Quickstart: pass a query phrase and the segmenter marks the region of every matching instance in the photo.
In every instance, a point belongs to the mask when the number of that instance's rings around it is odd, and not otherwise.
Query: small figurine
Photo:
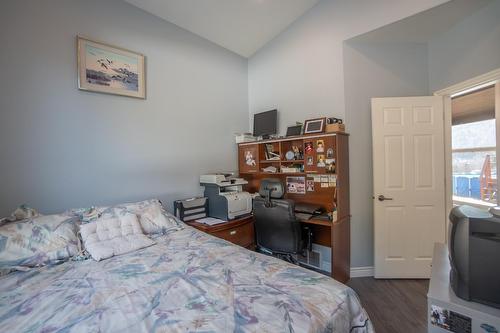
[[[246,164],[249,166],[256,166],[256,164],[255,160],[251,151],[246,151],[245,156]]]
[[[292,150],[294,154],[294,158],[297,160],[301,160],[303,158],[302,153],[299,148],[298,146],[292,146]]]

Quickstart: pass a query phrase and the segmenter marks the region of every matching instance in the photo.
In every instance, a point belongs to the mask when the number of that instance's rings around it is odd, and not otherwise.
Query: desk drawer
[[[215,236],[224,239],[240,246],[247,247],[254,244],[254,228],[253,221],[245,224],[211,233]]]

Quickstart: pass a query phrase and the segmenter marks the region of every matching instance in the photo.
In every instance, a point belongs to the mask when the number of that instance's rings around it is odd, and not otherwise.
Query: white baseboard
[[[372,266],[368,266],[364,267],[351,267],[350,273],[350,277],[352,278],[361,277],[370,277],[374,276],[374,267]]]

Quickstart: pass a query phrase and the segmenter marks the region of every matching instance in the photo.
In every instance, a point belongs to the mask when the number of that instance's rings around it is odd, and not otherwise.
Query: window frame
[[[453,160],[453,154],[457,153],[478,152],[495,151],[497,158],[500,152],[499,146],[500,138],[500,123],[499,119],[500,115],[499,101],[500,95],[500,82],[498,81],[491,85],[495,90],[495,124],[496,146],[480,146],[468,148],[453,148],[453,142],[451,139],[451,152],[450,159]],[[498,190],[500,190],[500,181],[498,176],[500,168],[497,162],[495,165],[496,169],[495,172],[496,176],[497,196],[495,203],[491,203],[481,200],[470,198],[470,200],[464,197],[455,196],[452,188],[451,193],[451,198],[453,206],[460,205],[469,205],[477,208],[488,209],[495,206],[500,206],[500,196]],[[453,178],[453,165],[451,161],[451,175]],[[450,128],[450,133],[452,133],[453,125]]]
[[[443,180],[445,184],[445,205],[446,215],[447,217],[453,206],[452,169],[452,159],[451,132],[452,128],[451,109],[451,95],[455,94],[466,89],[488,83],[495,83],[495,108],[496,128],[500,128],[500,68],[497,69],[461,82],[451,85],[448,87],[434,92],[434,95],[443,97],[444,111],[444,125],[445,159],[445,179]],[[497,137],[496,146],[500,148],[500,134],[497,130]],[[446,228],[448,228],[448,218],[446,217]],[[448,229],[446,234],[448,238]],[[498,173],[498,165],[497,167],[497,175]]]

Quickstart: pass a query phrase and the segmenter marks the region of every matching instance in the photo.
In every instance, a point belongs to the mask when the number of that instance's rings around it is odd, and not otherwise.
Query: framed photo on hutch
[[[304,134],[323,133],[325,128],[325,118],[318,118],[314,119],[306,120],[304,126]]]
[[[78,73],[78,88],[82,90],[127,96],[144,99],[146,98],[145,61],[145,56],[141,54],[119,47],[95,41],[77,35]]]

